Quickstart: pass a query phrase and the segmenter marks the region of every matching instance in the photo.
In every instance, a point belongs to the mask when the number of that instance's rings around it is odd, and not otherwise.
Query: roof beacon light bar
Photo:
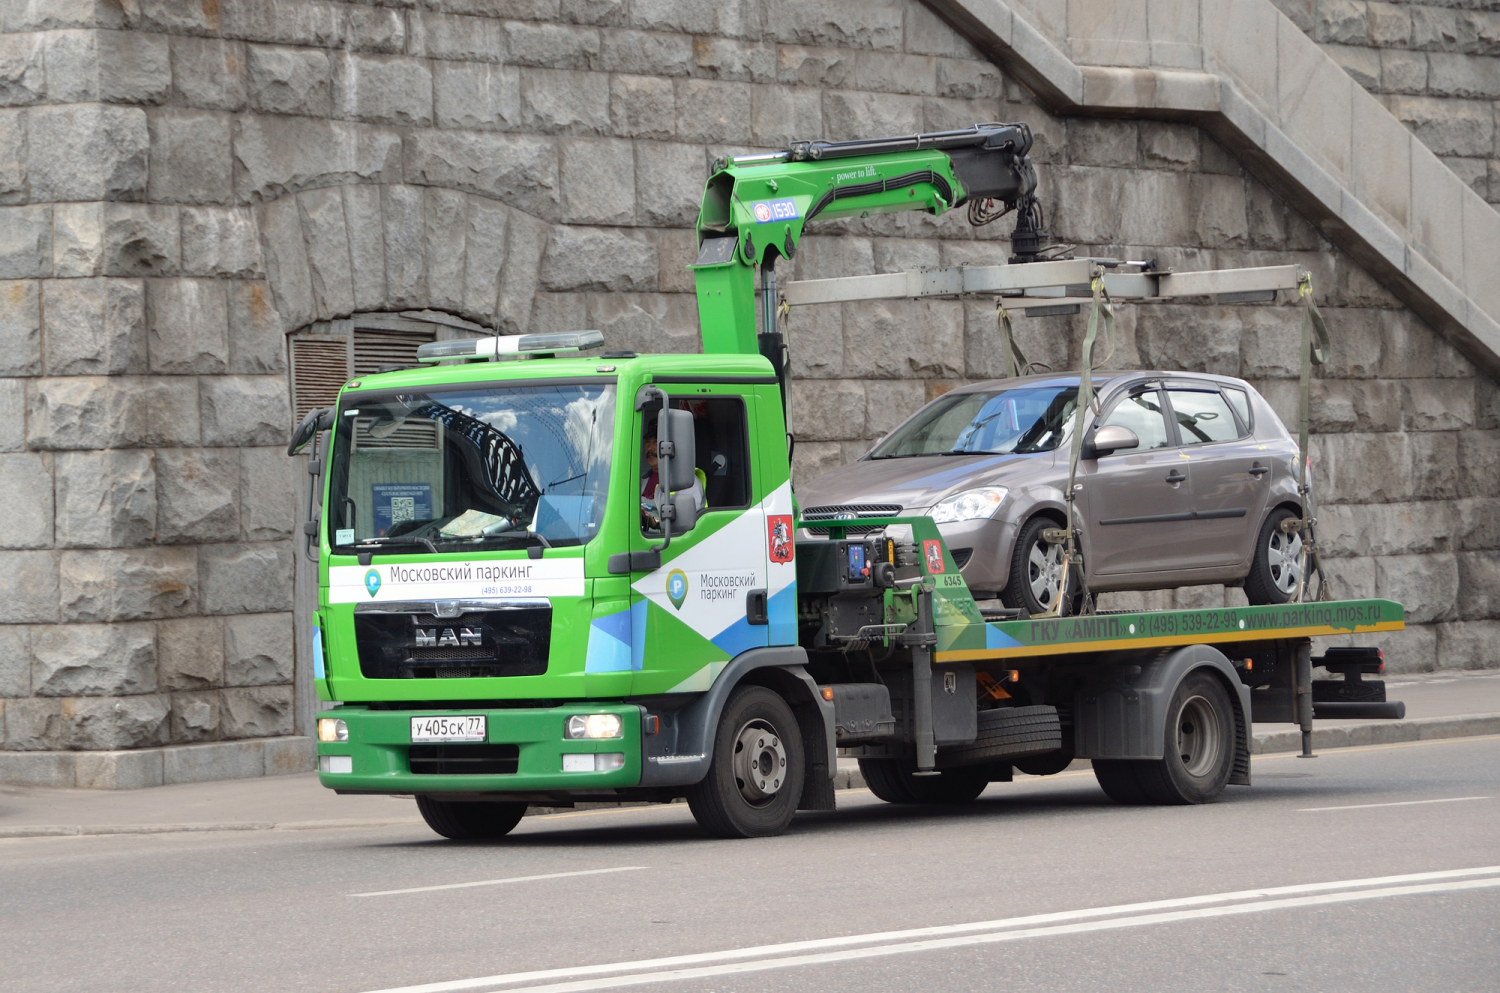
[[[417,358],[419,362],[439,362],[449,360],[477,360],[497,361],[504,358],[523,357],[531,353],[547,354],[561,352],[586,350],[604,345],[604,335],[598,330],[458,339],[423,344],[418,347]]]

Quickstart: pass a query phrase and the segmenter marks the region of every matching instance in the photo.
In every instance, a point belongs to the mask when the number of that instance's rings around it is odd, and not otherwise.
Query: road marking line
[[[1206,919],[1403,896],[1460,892],[1500,886],[1500,877],[1321,895],[1105,920],[1020,930],[995,932],[747,962],[730,963],[691,969],[679,969],[525,987],[511,987],[507,993],[572,993],[796,967],[802,967],[1035,938],[1103,931],[1156,924]]]
[[[1312,808],[1299,808],[1297,812],[1315,812],[1339,810],[1365,809],[1385,807],[1396,807],[1494,799],[1487,796],[1447,798],[1415,801],[1407,801],[1349,805]]]
[[[1199,906],[1206,904],[1288,897],[1367,887],[1388,887],[1394,884],[1431,884],[1479,876],[1500,876],[1500,865],[1264,888],[1067,911],[987,921],[832,937],[625,962],[542,970],[447,981],[380,990],[371,993],[439,993],[542,980],[711,963],[864,944],[922,938],[1062,922],[1086,918]],[[1500,878],[1484,882],[1500,886]]]
[[[352,897],[369,897],[406,894],[498,885],[525,882],[642,870],[649,867],[633,866],[564,872],[449,884],[348,894]]]

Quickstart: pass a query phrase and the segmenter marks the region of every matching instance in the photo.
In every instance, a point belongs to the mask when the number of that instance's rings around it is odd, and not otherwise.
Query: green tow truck
[[[1213,800],[1227,784],[1249,784],[1251,720],[1300,721],[1307,747],[1315,705],[1388,716],[1382,684],[1360,678],[1382,668],[1378,649],[1334,649],[1317,662],[1346,673],[1346,682],[1312,685],[1311,636],[1402,629],[1401,605],[1381,600],[1292,602],[1281,606],[1135,613],[1085,613],[1030,616],[973,599],[933,520],[923,517],[821,522],[814,533],[800,521],[790,478],[785,321],[788,303],[988,293],[1021,308],[1093,307],[1086,359],[1109,301],[1271,292],[1306,284],[1296,267],[1174,275],[1143,263],[1046,257],[1025,125],[982,125],[960,131],[855,142],[796,142],[785,152],[715,162],[700,212],[696,279],[703,354],[665,355],[609,351],[599,331],[455,339],[421,346],[418,365],[347,382],[333,407],[312,411],[293,434],[289,455],[311,447],[306,554],[318,562],[319,598],[312,635],[316,692],[331,706],[317,716],[320,782],[341,793],[412,795],[429,826],[449,839],[503,837],[532,804],[685,799],[703,828],[725,838],[781,833],[798,810],[833,810],[837,756],[855,756],[874,794],[894,803],[963,803],[1017,770],[1043,776],[1089,757],[1103,789],[1119,802],[1192,803]],[[775,262],[793,256],[808,221],[914,209],[936,214],[964,205],[977,225],[1014,212],[1011,264],[796,283],[777,290]],[[1079,522],[1055,536],[1075,554]],[[1311,513],[1297,523],[1311,543]]]

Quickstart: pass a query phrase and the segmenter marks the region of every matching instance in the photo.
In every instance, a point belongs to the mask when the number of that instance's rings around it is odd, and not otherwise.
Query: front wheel
[[[1286,534],[1281,528],[1282,522],[1297,517],[1295,513],[1286,507],[1276,508],[1268,517],[1259,532],[1250,570],[1244,581],[1244,590],[1250,606],[1286,604],[1294,594],[1302,574],[1302,537],[1297,533]]]
[[[440,835],[453,840],[471,840],[494,839],[505,836],[521,821],[528,804],[521,802],[468,801],[440,801],[428,796],[419,795],[415,798],[418,810],[430,828]]]
[[[725,838],[767,837],[784,833],[796,811],[803,788],[805,765],[800,729],[791,708],[781,696],[763,686],[742,686],[733,692],[724,707],[715,736],[713,756],[706,777],[688,790],[688,805],[699,825],[710,834]]]
[[[1048,543],[1043,538],[1044,531],[1060,526],[1048,517],[1035,517],[1024,525],[1017,537],[1005,588],[1000,592],[1000,600],[1009,607],[1022,608],[1032,615],[1047,613],[1057,601],[1059,585],[1064,569],[1065,545]],[[1081,584],[1075,571],[1069,580],[1061,614],[1077,613],[1082,604]]]

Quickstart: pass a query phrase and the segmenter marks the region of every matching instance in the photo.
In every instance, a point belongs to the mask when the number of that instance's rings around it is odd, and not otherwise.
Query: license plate
[[[486,717],[482,715],[411,717],[411,742],[416,743],[453,742],[484,742],[486,738]]]

